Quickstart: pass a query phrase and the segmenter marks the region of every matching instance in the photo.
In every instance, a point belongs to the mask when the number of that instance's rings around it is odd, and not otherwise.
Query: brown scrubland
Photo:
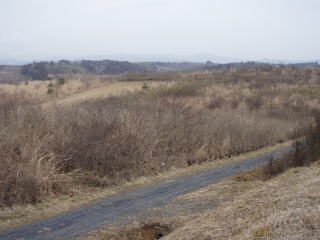
[[[97,187],[106,187],[131,181],[138,177],[155,175],[174,167],[183,167],[232,156],[259,149],[263,147],[302,137],[314,122],[320,110],[320,68],[315,66],[302,67],[262,65],[216,70],[191,72],[153,73],[128,74],[115,77],[111,80],[117,83],[140,81],[139,91],[104,96],[79,98],[75,101],[56,103],[44,105],[25,91],[10,91],[3,87],[0,92],[0,206],[40,202],[44,197],[68,194],[75,184]],[[69,92],[55,97],[86,90],[80,83],[81,88],[70,88]],[[97,87],[108,83],[108,79],[102,80],[88,88]],[[42,100],[50,101],[44,96]],[[168,81],[164,84],[153,84]]]

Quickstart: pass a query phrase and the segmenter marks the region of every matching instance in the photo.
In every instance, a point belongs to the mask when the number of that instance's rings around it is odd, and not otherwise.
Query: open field
[[[0,90],[12,94],[21,95],[25,98],[37,102],[41,102],[48,101],[59,98],[65,96],[71,95],[75,93],[94,88],[105,85],[112,81],[112,79],[102,82],[100,78],[96,76],[91,76],[87,75],[80,77],[71,77],[66,80],[65,84],[57,86],[57,80],[28,81],[12,84],[8,84],[8,83],[0,85]],[[48,94],[48,89],[50,84],[52,84],[55,91],[52,92],[52,94]]]
[[[76,186],[82,186],[81,190],[98,191],[130,182],[142,177],[152,177],[176,168],[184,168],[235,156],[302,137],[320,112],[320,94],[319,96],[320,71],[319,67],[311,66],[302,67],[249,64],[250,65],[220,70],[173,73],[142,73],[100,78],[90,77],[80,80],[75,77],[49,82],[33,82],[17,85],[2,85],[0,93],[0,156],[2,160],[0,167],[0,207],[14,207],[37,203],[69,195],[78,195],[72,189]]]
[[[67,94],[62,97],[60,97],[53,101],[54,103],[63,104],[68,104],[85,101],[90,100],[95,100],[97,99],[113,97],[125,95],[132,93],[141,91],[143,87],[145,82],[141,81],[131,82],[120,81],[122,82],[116,81],[118,82],[110,82],[110,83],[95,87],[90,89],[86,89],[72,94]],[[167,86],[170,84],[166,82],[151,82],[147,87],[154,88],[163,86]],[[45,103],[48,104],[52,103],[52,100]]]
[[[70,103],[88,100],[105,98],[123,95],[139,91],[141,91],[145,83],[143,80],[135,81],[124,81],[121,77],[111,76],[97,76],[87,75],[71,76],[66,75],[63,79],[64,83],[60,85],[58,80],[29,81],[12,84],[0,84],[0,92],[8,93],[19,96],[35,103],[42,103],[46,104],[57,103]],[[161,86],[168,86],[171,84],[166,81],[153,81],[148,84],[149,89]],[[48,89],[52,89],[52,93],[48,94]],[[121,82],[117,80],[121,78]]]

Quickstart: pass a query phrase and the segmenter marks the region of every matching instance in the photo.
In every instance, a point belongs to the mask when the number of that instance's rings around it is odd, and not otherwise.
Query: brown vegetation
[[[196,78],[190,73],[179,75],[179,83],[158,89],[148,89],[124,96],[84,101],[68,105],[55,105],[44,107],[34,104],[19,94],[2,92],[0,96],[0,156],[1,160],[0,177],[0,205],[9,205],[19,203],[40,201],[43,196],[67,192],[73,180],[95,186],[108,186],[131,180],[140,176],[153,175],[166,170],[173,166],[183,167],[259,149],[264,146],[271,145],[301,136],[312,121],[312,117],[319,109],[319,98],[312,93],[298,90],[313,86],[318,86],[318,68],[309,68],[310,74],[305,78],[305,68],[297,69],[289,67],[273,67],[267,71],[259,68],[205,72],[196,73]]]
[[[271,158],[269,164],[261,168],[252,170],[248,172],[242,173],[235,177],[235,180],[240,181],[266,180],[269,180],[274,177],[286,171],[291,168],[298,167],[309,166],[320,158],[320,115],[316,115],[315,120],[305,131],[303,138],[296,140],[293,144],[293,151],[288,153],[279,159]]]

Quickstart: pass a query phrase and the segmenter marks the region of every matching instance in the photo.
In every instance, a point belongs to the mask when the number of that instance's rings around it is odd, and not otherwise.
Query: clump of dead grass
[[[0,117],[1,121],[0,140],[0,206],[21,203],[37,202],[41,200],[43,196],[48,196],[64,190],[63,186],[58,172],[62,165],[55,153],[50,150],[47,146],[50,142],[50,136],[45,132],[41,131],[43,120],[38,108],[30,107],[30,103],[25,102],[22,95],[6,94],[1,95]]]

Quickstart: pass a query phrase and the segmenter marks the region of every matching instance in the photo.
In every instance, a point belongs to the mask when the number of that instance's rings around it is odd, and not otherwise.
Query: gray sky
[[[265,58],[274,59],[303,60],[320,59],[320,0],[0,0],[0,58],[15,57],[53,56],[72,57],[91,55],[124,54],[154,55],[165,54],[179,55],[210,54],[245,59],[261,59]]]

